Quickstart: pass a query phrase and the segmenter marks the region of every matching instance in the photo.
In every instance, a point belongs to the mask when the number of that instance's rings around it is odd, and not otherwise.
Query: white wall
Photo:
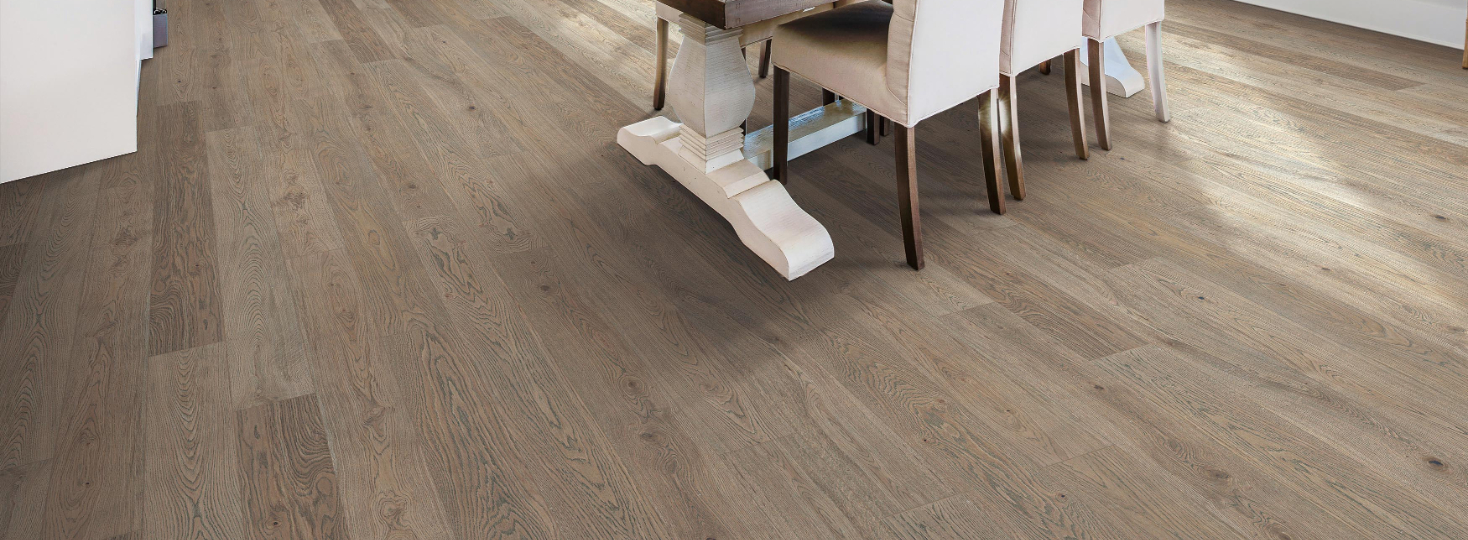
[[[1386,33],[1460,49],[1464,47],[1465,20],[1468,20],[1468,0],[1236,0],[1242,2]]]
[[[137,135],[137,85],[141,47],[138,29],[139,18],[137,0],[0,0],[0,183],[135,151]]]

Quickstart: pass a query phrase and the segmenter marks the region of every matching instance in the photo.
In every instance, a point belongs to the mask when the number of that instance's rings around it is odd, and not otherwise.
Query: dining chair
[[[1165,17],[1164,0],[1085,0],[1082,32],[1088,41],[1088,55],[1090,91],[1097,132],[1098,145],[1103,149],[1110,150],[1109,121],[1106,86],[1107,82],[1103,61],[1103,41],[1145,25],[1146,52],[1149,83],[1157,119],[1162,122],[1170,121],[1163,68],[1161,45],[1161,23]]]
[[[895,123],[894,141],[899,210],[908,266],[920,270],[924,266],[916,168],[916,126],[923,120],[979,96],[982,151],[991,211],[1004,213],[1003,193],[998,180],[995,91],[999,84],[999,49],[1004,0],[894,0],[893,4],[871,1],[844,6],[779,26],[774,35],[775,100],[774,109],[774,177],[788,184],[789,108],[790,73],[794,73]]]
[[[1006,0],[1000,54],[1000,81],[998,101],[1002,117],[1000,124],[1004,157],[1011,195],[1018,201],[1025,197],[1022,157],[1020,143],[1016,75],[1039,65],[1042,72],[1048,72],[1050,60],[1063,55],[1065,64],[1067,101],[1076,155],[1081,159],[1088,159],[1079,80],[1079,44],[1081,33],[1083,0]]]

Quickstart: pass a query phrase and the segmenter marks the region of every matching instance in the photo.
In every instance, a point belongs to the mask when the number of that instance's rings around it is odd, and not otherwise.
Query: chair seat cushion
[[[893,7],[885,2],[870,0],[811,15],[778,27],[774,34],[773,63],[820,86],[867,107],[896,122],[909,126],[906,103],[890,90],[887,80],[888,30],[893,12]]]

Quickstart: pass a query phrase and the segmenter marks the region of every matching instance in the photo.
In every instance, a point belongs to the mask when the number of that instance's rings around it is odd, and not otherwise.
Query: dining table
[[[828,4],[833,0],[657,0],[681,13],[677,22],[683,36],[668,79],[667,100],[678,120],[659,115],[620,128],[616,142],[645,165],[656,165],[728,221],[743,244],[789,281],[804,275],[835,257],[832,239],[826,228],[798,205],[781,182],[772,180],[766,172],[772,165],[773,128],[769,126],[747,133],[743,128],[755,102],[755,83],[742,50],[751,40],[767,38],[771,21]],[[866,107],[845,99],[840,99],[790,117],[788,156],[793,159],[867,129]],[[1123,60],[1115,70],[1131,70]]]

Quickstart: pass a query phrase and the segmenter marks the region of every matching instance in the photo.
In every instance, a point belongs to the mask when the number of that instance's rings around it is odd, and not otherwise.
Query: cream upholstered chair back
[[[1004,27],[1001,48],[1000,71],[1006,75],[1015,75],[1046,60],[1052,59],[1078,47],[1082,36],[1082,13],[1084,0],[1007,0],[1005,4]]]
[[[1165,11],[1164,0],[1085,0],[1083,26],[1082,31],[1086,37],[1099,40],[1103,40],[1146,25],[1163,20]]]
[[[889,27],[886,73],[889,90],[909,109],[906,125],[911,126],[926,118],[962,103],[998,86],[999,82],[998,68],[1000,37],[1004,0],[893,0],[893,14]]]

